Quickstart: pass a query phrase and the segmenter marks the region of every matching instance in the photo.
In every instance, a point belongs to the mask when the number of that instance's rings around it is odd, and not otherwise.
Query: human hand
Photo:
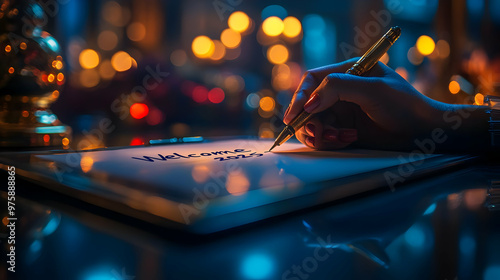
[[[397,73],[379,61],[374,67],[363,76],[344,74],[354,63],[358,59],[352,59],[347,61],[311,70],[306,72],[284,116],[284,121],[286,125],[303,110],[316,115],[312,119],[296,132],[297,139],[307,146],[317,149],[338,149],[353,145],[364,148],[399,150],[407,150],[414,147],[414,140],[423,136],[428,136],[434,128],[442,126],[443,112],[447,110],[453,110],[453,105],[439,102],[429,98],[419,92]]]

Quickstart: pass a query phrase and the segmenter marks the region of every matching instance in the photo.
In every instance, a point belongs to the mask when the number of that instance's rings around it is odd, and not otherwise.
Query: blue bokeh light
[[[272,5],[268,6],[262,10],[261,15],[262,20],[264,20],[269,17],[274,16],[276,16],[282,19],[286,18],[288,15],[288,14],[287,10],[283,7],[279,5]]]
[[[271,274],[273,269],[273,265],[272,261],[268,255],[262,254],[251,254],[246,257],[243,261],[242,266],[242,273],[245,278],[250,279],[264,279],[269,278],[270,274]]]

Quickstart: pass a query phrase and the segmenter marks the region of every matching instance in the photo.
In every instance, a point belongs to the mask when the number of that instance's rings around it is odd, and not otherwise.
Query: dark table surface
[[[17,181],[16,207],[18,219],[16,229],[16,273],[7,272],[7,261],[0,262],[0,279],[79,279],[83,280],[182,279],[288,279],[292,280],[315,279],[500,279],[500,212],[487,209],[489,188],[492,182],[500,180],[500,168],[490,165],[477,164],[408,183],[392,191],[390,189],[341,200],[326,206],[278,217],[210,236],[174,236],[166,229],[156,228],[135,220],[120,217],[43,192],[27,182]],[[1,235],[2,261],[6,256],[8,248],[6,222],[4,218]],[[7,216],[7,193],[2,190],[0,201],[2,218]]]

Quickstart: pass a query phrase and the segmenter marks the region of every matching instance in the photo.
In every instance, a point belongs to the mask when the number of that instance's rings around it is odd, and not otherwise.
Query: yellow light
[[[22,99],[22,103],[27,103],[29,101],[29,97],[27,96],[23,96]]]
[[[231,29],[225,29],[221,34],[220,38],[222,43],[228,48],[235,48],[239,46],[241,42],[241,34]]]
[[[20,45],[21,50],[26,50],[27,46],[28,45],[24,42],[23,41]]]
[[[268,49],[267,53],[267,57],[270,62],[274,64],[280,64],[284,63],[288,60],[289,52],[288,54],[288,49],[284,46],[280,44],[279,44],[272,46]]]
[[[52,98],[55,99],[59,97],[60,93],[58,90],[54,90],[52,93]]]
[[[456,81],[451,81],[449,84],[449,91],[453,94],[457,94],[460,90],[460,84]]]
[[[92,69],[98,66],[99,62],[99,56],[97,52],[91,49],[85,49],[80,53],[79,60],[81,66],[85,69]]]
[[[211,56],[210,55],[210,59],[217,61],[222,59],[223,58],[224,58],[226,51],[225,46],[219,40],[215,40],[213,41],[214,45],[214,50]]]
[[[249,28],[250,24],[250,20],[248,16],[243,12],[239,11],[235,11],[237,12],[232,13],[229,18],[228,21],[229,28],[230,28],[235,31],[241,33],[245,31]]]
[[[284,24],[283,34],[289,38],[293,38],[299,35],[302,29],[301,23],[297,18],[290,16],[286,18],[285,18],[283,22]]]
[[[129,70],[132,66],[132,60],[131,56],[127,53],[123,51],[119,51],[112,56],[111,63],[114,69],[119,72],[123,72]]]
[[[89,172],[92,168],[94,162],[92,158],[88,156],[85,156],[81,158],[81,160],[80,165],[83,172],[85,173]]]
[[[197,57],[202,58],[206,58],[210,57],[213,53],[215,48],[214,42],[209,38],[206,36],[198,36],[193,40],[192,44],[192,48],[193,54]]]
[[[62,140],[62,144],[65,146],[69,145],[70,141],[68,138],[63,138]]]
[[[434,40],[430,37],[426,35],[423,35],[419,37],[416,43],[417,50],[423,55],[429,55],[433,52],[435,48],[435,44]]]
[[[7,45],[5,48],[5,52],[9,53],[10,51],[11,53],[12,47],[9,45]]]
[[[270,112],[274,110],[275,106],[275,102],[273,98],[268,96],[261,98],[259,103],[260,107],[263,111]]]
[[[54,67],[59,70],[63,68],[63,63],[61,61],[57,61],[54,63]]]
[[[475,99],[474,97],[476,105],[483,105],[484,103],[484,95],[480,93],[478,93],[475,95]]]
[[[49,74],[47,78],[48,82],[50,83],[54,82],[55,78],[56,77],[52,74]]]
[[[8,71],[9,71],[10,74],[12,74],[16,71],[15,70],[13,67],[10,67]]]
[[[58,73],[57,76],[57,80],[60,82],[64,80],[64,74],[60,73]]]
[[[281,34],[284,30],[284,25],[283,21],[279,18],[275,16],[274,16],[266,18],[262,24],[262,28],[265,34],[269,36],[277,36]]]

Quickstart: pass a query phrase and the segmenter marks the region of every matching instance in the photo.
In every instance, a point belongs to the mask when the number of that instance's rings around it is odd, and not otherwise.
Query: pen
[[[399,37],[401,33],[401,28],[397,27],[393,27],[374,44],[352,67],[346,71],[346,74],[350,74],[360,76],[370,70],[395,42]],[[300,129],[313,116],[305,111],[303,111],[293,119],[282,131],[278,136],[273,145],[269,151],[284,143],[292,137],[298,129]]]

